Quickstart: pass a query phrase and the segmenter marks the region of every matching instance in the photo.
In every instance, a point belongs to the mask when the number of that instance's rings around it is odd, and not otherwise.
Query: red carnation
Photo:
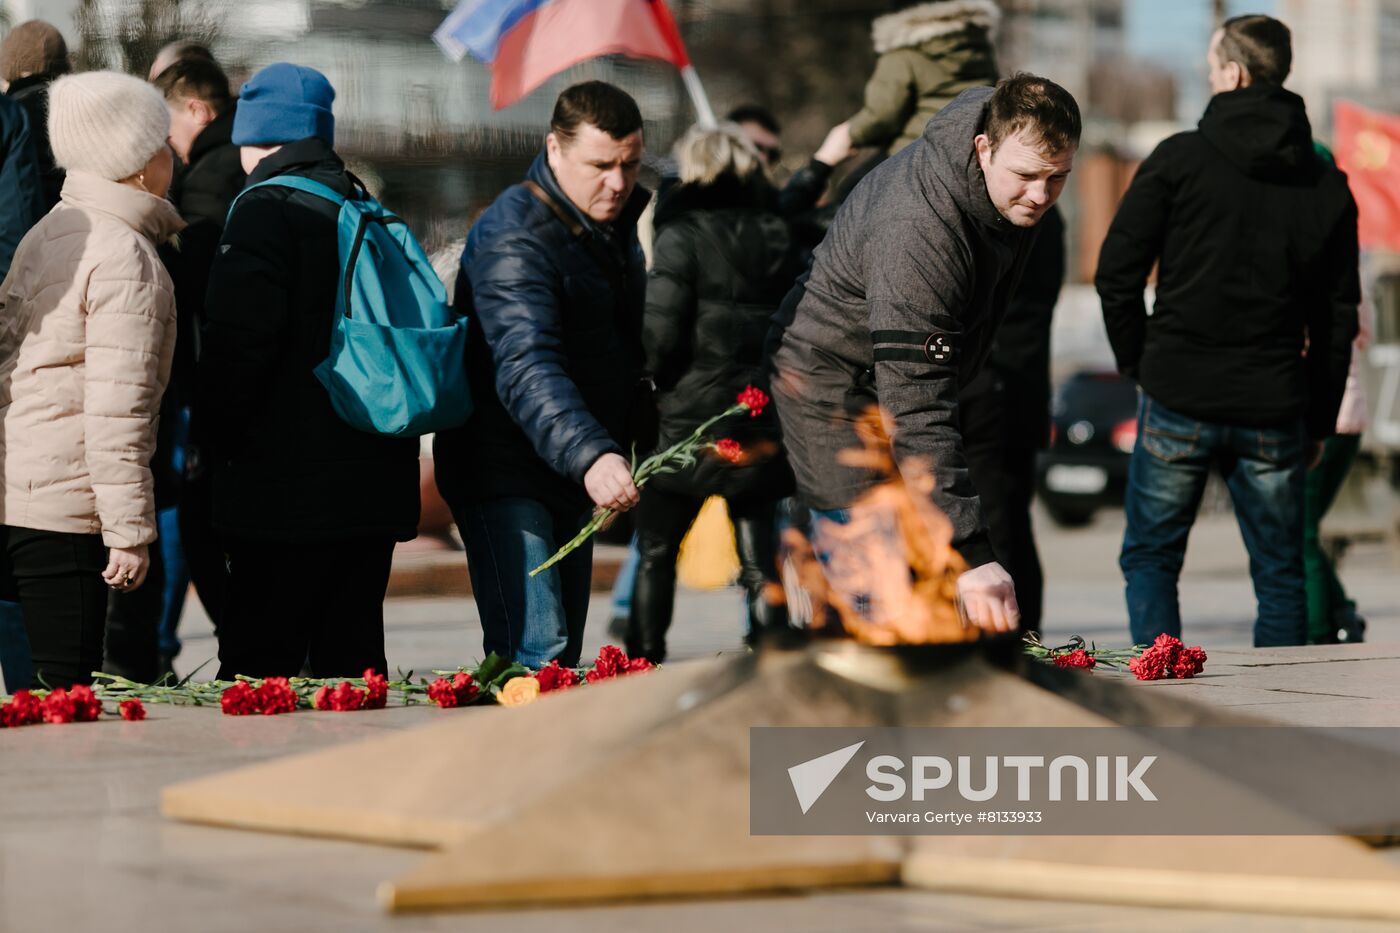
[[[573,669],[560,666],[558,660],[553,660],[548,666],[541,668],[536,676],[540,684],[541,693],[565,689],[575,686],[579,683],[579,677]]]
[[[331,697],[332,689],[329,685],[323,685],[314,693],[312,703],[313,709],[320,711],[328,711],[332,709]]]
[[[738,396],[737,403],[748,408],[751,417],[758,417],[770,401],[769,397],[761,390],[749,384]]]
[[[77,704],[72,696],[63,688],[59,688],[50,692],[42,701],[42,714],[45,722],[59,724],[73,722],[77,713]]]
[[[453,688],[451,681],[445,678],[439,678],[428,685],[427,695],[439,708],[452,708],[458,705],[456,692]]]
[[[220,699],[221,707],[225,715],[249,715],[259,712],[258,699],[254,689],[247,681],[237,681],[222,692]]]
[[[70,689],[69,694],[74,703],[74,721],[81,722],[89,722],[98,720],[102,713],[102,704],[89,687],[84,685],[75,685]]]
[[[296,693],[291,687],[286,677],[271,677],[265,679],[255,691],[257,711],[265,715],[274,715],[291,712],[296,709],[298,698]]]
[[[17,727],[43,722],[43,712],[42,701],[27,690],[19,690],[8,703],[0,705],[0,728]]]
[[[368,709],[384,709],[387,703],[388,681],[384,675],[379,675],[372,669],[368,669],[363,673],[366,685],[366,693],[363,708]]]
[[[1148,681],[1164,679],[1169,676],[1172,659],[1168,650],[1154,646],[1146,650],[1140,657],[1130,660],[1129,669],[1139,680]]]
[[[123,701],[119,704],[119,712],[122,719],[128,721],[140,721],[146,719],[146,712],[142,703],[139,699],[134,698]]]
[[[1053,659],[1056,666],[1062,668],[1093,669],[1098,661],[1084,649],[1080,648],[1071,652],[1057,655]]]
[[[1157,636],[1152,647],[1162,649],[1180,649],[1183,645],[1180,638],[1164,633]]]
[[[469,703],[476,699],[480,691],[471,674],[464,672],[457,672],[451,679],[439,678],[428,686],[428,695],[439,707],[450,708]]]
[[[471,674],[464,672],[459,672],[453,676],[452,685],[460,704],[469,703],[477,698],[480,691]]]
[[[224,710],[224,716],[250,716],[258,711],[258,694],[253,689],[253,685],[246,681],[239,681],[226,688],[218,697],[218,703]]]
[[[1204,650],[1198,646],[1182,648],[1172,666],[1173,675],[1179,679],[1189,679],[1202,672],[1207,656]]]
[[[614,677],[626,672],[629,659],[623,651],[614,645],[606,645],[601,648],[592,669],[586,673],[586,680],[590,683],[594,683],[600,680]]]
[[[740,462],[743,456],[743,450],[740,444],[736,441],[726,438],[718,441],[714,446],[716,453],[722,458],[732,463],[736,464]]]
[[[626,668],[626,673],[633,673],[649,671],[655,668],[655,665],[646,658],[639,657],[629,659]]]
[[[335,690],[332,696],[334,711],[354,711],[363,708],[366,697],[366,692],[355,687],[347,681],[343,681]]]

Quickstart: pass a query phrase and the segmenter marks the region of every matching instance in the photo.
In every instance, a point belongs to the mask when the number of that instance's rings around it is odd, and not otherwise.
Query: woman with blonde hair
[[[60,203],[23,238],[0,292],[0,464],[5,486],[0,508],[0,597],[21,602],[37,683],[55,687],[87,682],[101,665],[108,588],[126,592],[143,584],[156,531],[150,459],[154,447],[157,411],[169,376],[175,337],[174,289],[155,248],[185,226],[166,196],[174,163],[167,142],[170,116],[160,93],[140,79],[112,72],[94,72],[59,78],[50,90],[48,127],[55,160],[66,172]]]
[[[646,364],[657,385],[661,449],[689,435],[704,420],[729,406],[745,386],[758,380],[769,322],[799,271],[796,247],[786,222],[776,213],[776,197],[757,150],[738,126],[727,122],[714,129],[691,128],[675,146],[681,181],[662,196],[656,211],[654,258],[648,281],[643,333]],[[655,477],[646,487],[635,515],[640,560],[629,625],[629,652],[661,662],[674,603],[676,557],[683,537],[709,495],[724,496],[734,527],[754,637],[787,627],[785,608],[767,598],[766,585],[777,581],[775,515],[778,502],[792,491],[792,477],[779,451],[777,421],[770,411],[760,417],[724,424],[722,428],[742,449],[735,463],[711,455],[679,473]]]

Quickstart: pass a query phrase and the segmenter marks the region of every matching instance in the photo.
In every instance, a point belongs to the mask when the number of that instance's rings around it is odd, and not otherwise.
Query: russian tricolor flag
[[[683,69],[690,64],[677,27],[665,0],[463,0],[433,35],[437,44],[456,61],[468,53],[489,66],[493,76],[491,92],[492,107],[499,110],[517,101],[553,75],[591,57],[614,54],[663,60]]]

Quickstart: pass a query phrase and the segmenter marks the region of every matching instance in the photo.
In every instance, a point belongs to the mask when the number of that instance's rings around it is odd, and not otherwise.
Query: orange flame
[[[826,567],[819,565],[811,545],[793,531],[784,540],[798,582],[811,604],[813,628],[829,628],[834,614],[845,634],[859,642],[872,645],[956,643],[977,640],[981,630],[968,624],[959,609],[955,581],[968,565],[951,546],[953,530],[950,522],[930,499],[935,480],[928,463],[909,460],[896,467],[891,450],[888,424],[880,411],[873,406],[857,419],[856,430],[863,447],[842,452],[841,463],[872,470],[884,479],[850,505],[848,524],[825,523],[820,536],[832,546]]]

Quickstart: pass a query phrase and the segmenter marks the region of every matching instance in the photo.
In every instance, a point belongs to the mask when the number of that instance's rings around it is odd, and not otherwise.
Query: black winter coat
[[[773,315],[801,269],[788,224],[774,212],[778,200],[767,186],[744,185],[728,174],[709,185],[676,185],[659,204],[655,214],[656,237],[646,299],[643,338],[647,369],[657,384],[661,450],[687,437],[702,423],[730,406],[746,385],[760,382],[765,339]],[[734,466],[713,455],[702,455],[695,467],[653,479],[656,486],[694,496],[770,494],[776,499],[791,492],[791,472],[779,450],[780,430],[771,409],[758,418],[734,417],[714,427],[715,436],[736,439],[756,459],[743,466]]]
[[[1170,409],[1201,420],[1244,426],[1275,426],[1303,419],[1313,439],[1332,434],[1347,374],[1360,299],[1356,208],[1344,174],[1316,154],[1302,99],[1280,87],[1254,86],[1214,96],[1196,130],[1163,141],[1141,166],[1123,200],[1102,248],[1096,279],[1108,331],[1120,371],[1136,379],[1146,393]],[[1143,291],[1151,267],[1161,260],[1154,313],[1147,316]]]
[[[200,439],[214,466],[214,525],[226,537],[238,540],[335,540],[350,537],[414,538],[419,514],[418,439],[386,437],[357,430],[339,418],[313,369],[327,357],[340,275],[336,222],[339,208],[322,198],[285,188],[270,187],[251,192],[238,202],[225,230],[210,275],[198,368]],[[341,160],[320,140],[313,138],[289,144],[262,161],[249,178],[250,184],[281,174],[299,174],[350,195],[352,187]]]
[[[30,132],[38,164],[43,203],[43,214],[58,204],[66,173],[56,165],[50,144],[47,124],[49,87],[56,78],[50,75],[32,75],[12,81],[7,91],[8,96],[23,106],[29,118]]]
[[[1051,417],[1050,345],[1053,313],[1066,274],[1065,227],[1059,208],[1054,206],[1038,224],[1038,232],[1017,288],[995,337],[986,365],[963,390],[959,399],[965,417],[968,405],[976,405],[984,417],[991,417],[1002,436],[998,440],[1003,449],[1034,450],[1048,446]],[[963,432],[970,435],[975,429],[964,419]]]
[[[455,293],[456,309],[473,319],[468,338],[467,365],[475,409],[465,426],[436,435],[435,468],[440,492],[453,504],[512,497],[531,498],[562,510],[585,511],[591,503],[582,485],[584,474],[602,454],[630,452],[632,410],[642,373],[640,330],[645,287],[645,264],[635,227],[650,193],[636,188],[618,221],[600,226],[574,207],[560,189],[541,152],[526,176],[546,191],[582,231],[579,237],[523,185],[510,186],[481,216],[468,234]]]
[[[815,254],[813,266],[783,302],[770,342],[775,346],[773,393],[799,492],[810,508],[844,509],[879,478],[869,471],[839,463],[840,452],[861,446],[848,411],[877,404],[894,420],[893,453],[899,463],[916,456],[931,464],[935,482],[931,498],[954,525],[953,544],[974,568],[995,559],[961,444],[958,394],[984,364],[1034,242],[1035,231],[1012,226],[992,205],[973,145],[993,89],[975,88],[964,92],[927,124],[923,137],[880,164],[851,193]]]
[[[22,106],[0,93],[0,193],[4,193],[0,200],[0,281],[5,277],[20,241],[45,212],[28,116]]]
[[[177,339],[170,381],[162,401],[156,451],[152,459],[158,508],[171,502],[178,490],[178,479],[173,459],[179,410],[194,403],[196,357],[210,273],[230,205],[246,183],[238,147],[232,144],[231,131],[234,112],[231,108],[208,125],[191,144],[189,166],[183,167],[170,191],[170,198],[188,225],[176,241],[161,246],[160,254],[174,285],[177,310]],[[186,458],[186,471],[202,469],[203,459],[197,451]],[[198,436],[197,412],[192,412],[192,436]]]

